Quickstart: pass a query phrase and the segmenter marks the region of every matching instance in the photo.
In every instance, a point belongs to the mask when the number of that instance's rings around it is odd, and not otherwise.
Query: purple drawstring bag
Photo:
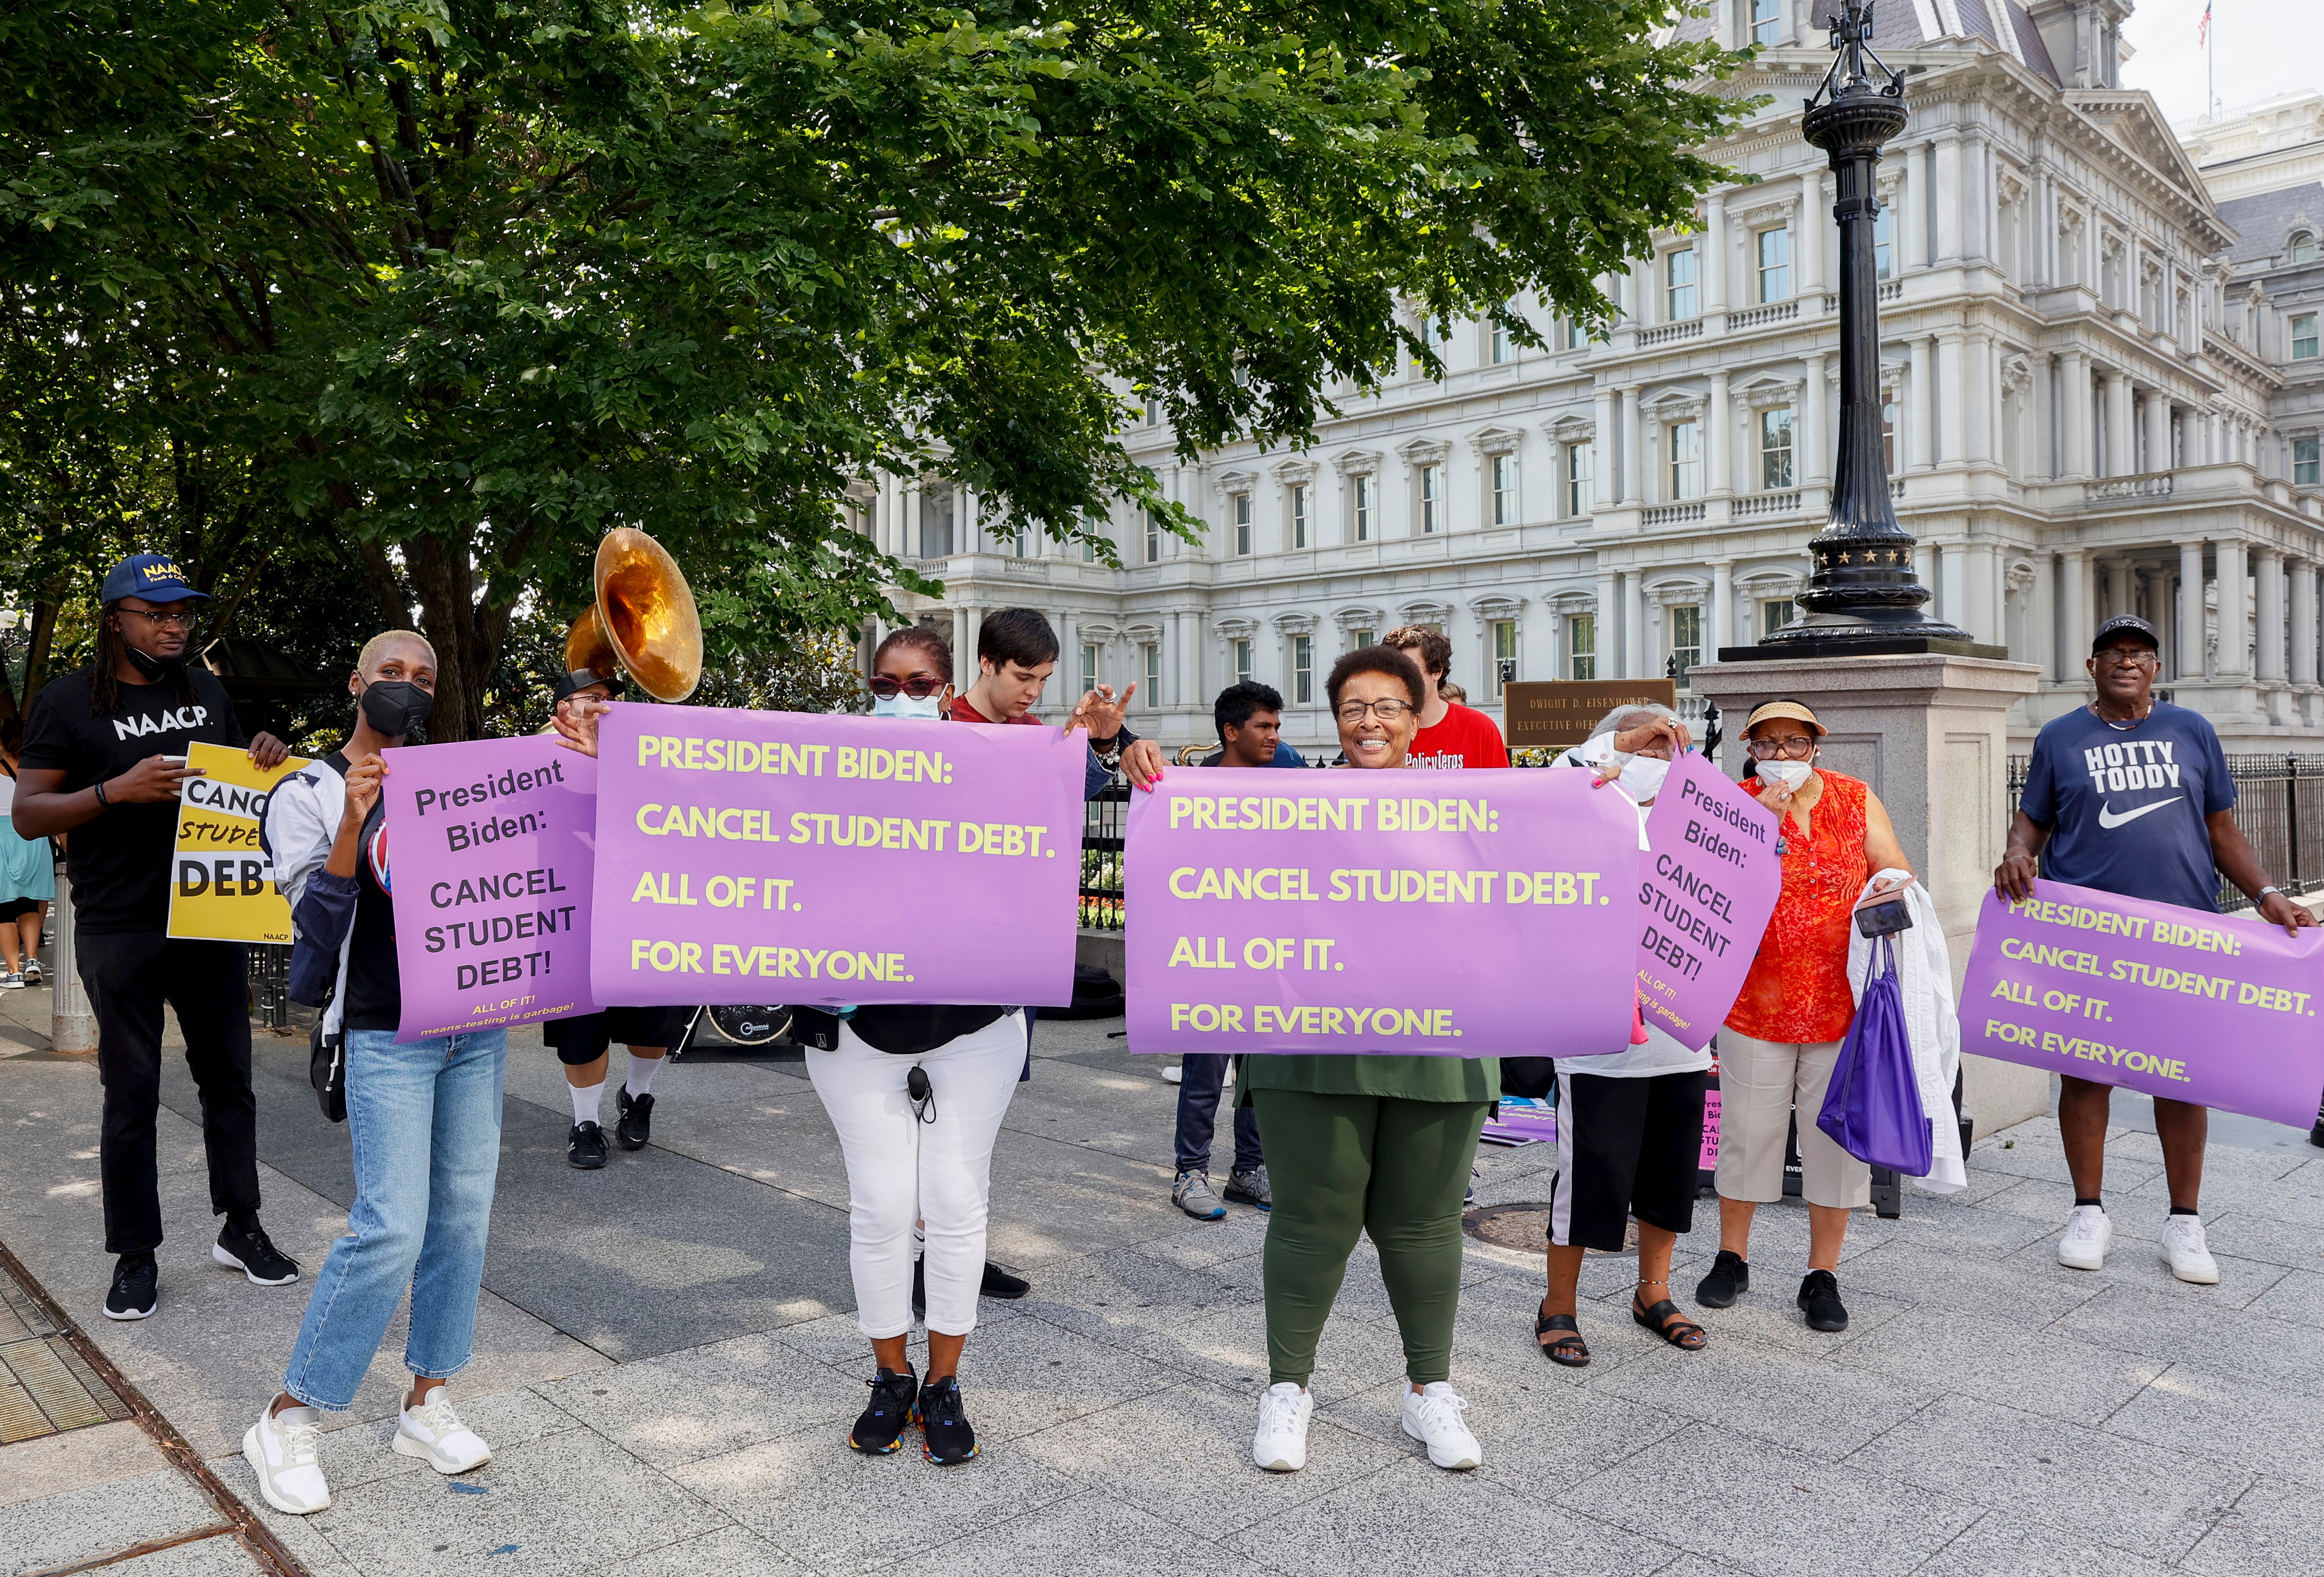
[[[1932,1129],[1922,1104],[1890,938],[1877,936],[1868,957],[1866,985],[1854,1019],[1842,1043],[1817,1126],[1855,1158],[1911,1176],[1926,1176],[1932,1167]]]

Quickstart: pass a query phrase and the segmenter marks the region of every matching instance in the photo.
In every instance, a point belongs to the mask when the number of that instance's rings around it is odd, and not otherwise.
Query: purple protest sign
[[[401,1001],[399,1041],[522,1024],[592,1010],[588,958],[597,764],[546,736],[394,749],[383,786]]]
[[[2306,1129],[2314,1122],[2324,1085],[2324,930],[2302,929],[2296,938],[2264,922],[2128,898],[2063,883],[2037,881],[2024,904],[1987,893],[1963,987],[1960,1014],[1964,1051]]]
[[[1642,907],[1637,975],[1643,1015],[1692,1051],[1707,1046],[1738,996],[1781,890],[1777,819],[1700,754],[1687,753],[1675,760],[1647,815],[1646,832],[1651,851],[1640,858],[1638,892]]]
[[[1071,1001],[1087,736],[1045,728],[676,706],[616,706],[600,728],[598,832],[592,979],[600,1000],[643,1005],[739,1001],[820,1005],[902,1003],[1049,1005]]]
[[[1466,1056],[1600,1053],[1628,1044],[1637,930],[1626,915],[1639,856],[1636,807],[1582,771],[1259,773],[1215,769],[1173,770],[1153,793],[1132,793],[1124,862],[1129,1049],[1138,1052],[1399,1053]]]

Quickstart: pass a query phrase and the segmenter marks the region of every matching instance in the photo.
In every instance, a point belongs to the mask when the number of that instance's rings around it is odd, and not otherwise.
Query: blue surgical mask
[[[944,715],[941,693],[916,698],[899,692],[892,696],[874,696],[871,715],[875,717],[905,718],[922,720],[940,720]]]

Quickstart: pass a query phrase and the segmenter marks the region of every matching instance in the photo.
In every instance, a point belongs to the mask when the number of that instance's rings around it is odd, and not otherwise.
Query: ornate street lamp
[[[1878,372],[1879,337],[1874,227],[1880,206],[1875,172],[1883,145],[1907,124],[1903,78],[1871,51],[1874,0],[1847,0],[1830,23],[1834,61],[1818,92],[1807,101],[1803,136],[1827,152],[1839,186],[1833,214],[1840,226],[1840,413],[1838,451],[1829,522],[1809,543],[1813,571],[1797,600],[1804,615],[1752,646],[1721,649],[1720,660],[1929,653],[2002,658],[2004,649],[1976,644],[1969,632],[1922,612],[1931,595],[1916,579],[1913,554],[1915,540],[1899,525],[1892,507],[1883,446]]]

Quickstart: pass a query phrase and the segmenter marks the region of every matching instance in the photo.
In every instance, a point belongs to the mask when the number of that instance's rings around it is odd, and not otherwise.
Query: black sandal
[[[1665,1323],[1683,1313],[1674,1301],[1665,1298],[1641,1309],[1639,1296],[1634,1293],[1632,1317],[1637,1324],[1653,1332],[1673,1346],[1690,1351],[1701,1351],[1707,1343],[1707,1333],[1702,1326],[1681,1317],[1674,1323]],[[1668,1285],[1662,1282],[1642,1282],[1638,1285]]]
[[[1591,1359],[1586,1343],[1578,1333],[1579,1329],[1575,1316],[1563,1314],[1551,1315],[1536,1315],[1536,1338],[1545,1356],[1561,1366],[1573,1368],[1586,1367]],[[1551,1332],[1572,1333],[1560,1337],[1554,1342],[1547,1340]]]

